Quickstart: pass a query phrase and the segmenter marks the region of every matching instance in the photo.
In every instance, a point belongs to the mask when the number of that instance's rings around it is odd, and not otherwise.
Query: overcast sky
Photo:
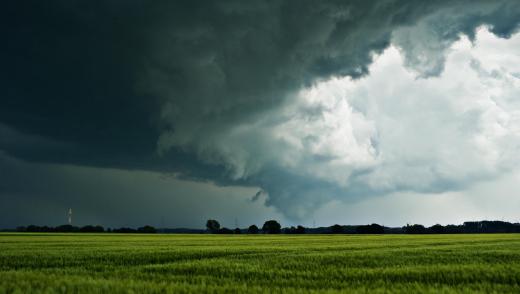
[[[98,224],[110,227],[145,225],[202,228],[207,218],[215,218],[227,227],[261,225],[266,219],[277,219],[284,225],[381,224],[398,227],[407,223],[445,224],[484,219],[520,222],[520,111],[520,1],[512,0],[409,1],[405,0],[358,1],[51,1],[5,1],[0,10],[2,45],[0,49],[0,228],[32,224],[58,225],[65,223],[68,207],[74,210],[74,225]]]

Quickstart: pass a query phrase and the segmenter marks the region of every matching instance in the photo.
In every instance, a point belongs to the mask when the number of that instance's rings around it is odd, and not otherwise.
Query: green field
[[[283,235],[138,235],[94,234],[23,234],[5,233],[0,235],[0,293],[53,293],[57,292],[154,293],[246,292],[250,293],[279,292],[297,293],[306,292],[366,292],[449,293],[453,292],[520,293],[520,234],[462,235],[371,235],[303,235],[299,236]]]

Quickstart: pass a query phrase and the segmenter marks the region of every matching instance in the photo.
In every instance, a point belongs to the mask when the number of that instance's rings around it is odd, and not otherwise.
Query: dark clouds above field
[[[309,217],[334,203],[346,205],[403,194],[426,198],[445,193],[459,193],[475,184],[513,175],[518,158],[518,68],[514,34],[520,21],[519,1],[128,1],[9,1],[1,5],[3,45],[0,50],[0,140],[2,179],[0,196],[11,210],[4,222],[11,226],[36,199],[50,207],[78,206],[107,223],[122,224],[99,206],[118,207],[130,225],[158,215],[154,211],[170,208],[176,224],[200,226],[191,217],[199,212],[208,218],[216,198],[222,207],[213,214],[234,215],[244,212],[283,217],[295,222]],[[104,185],[97,186],[90,173],[97,174]],[[219,194],[242,195],[245,202]],[[41,221],[54,212],[39,211]],[[194,195],[205,195],[197,201],[186,201]],[[484,46],[501,47],[500,54]],[[189,193],[186,184],[197,192]]]

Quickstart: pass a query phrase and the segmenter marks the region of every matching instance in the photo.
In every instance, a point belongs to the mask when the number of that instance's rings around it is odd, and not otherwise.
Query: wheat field
[[[235,235],[99,234],[1,233],[0,238],[0,293],[245,293],[303,293],[342,293],[520,293],[520,234],[460,235]]]

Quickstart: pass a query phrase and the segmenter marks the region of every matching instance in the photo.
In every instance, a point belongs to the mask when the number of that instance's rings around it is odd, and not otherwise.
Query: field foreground
[[[155,293],[246,292],[250,293],[281,292],[295,293],[308,292],[366,292],[449,293],[453,292],[520,293],[520,234],[460,235],[370,235],[303,235],[299,236],[281,235],[274,236],[262,235],[146,235],[96,234],[27,234],[0,233],[0,293],[70,292],[91,293]]]

